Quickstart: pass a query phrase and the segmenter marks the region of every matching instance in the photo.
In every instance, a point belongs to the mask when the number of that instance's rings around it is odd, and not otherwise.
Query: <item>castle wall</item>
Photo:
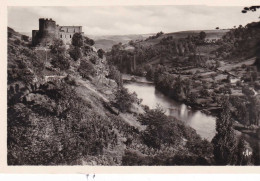
[[[58,37],[63,40],[64,44],[71,44],[71,42],[72,38],[75,33],[82,33],[83,35],[82,31],[82,27],[80,26],[59,26],[58,29]]]
[[[62,41],[63,39],[64,44],[71,44],[72,36],[73,38],[74,33],[63,32],[59,32],[59,37]]]
[[[59,26],[59,30],[60,32],[75,33],[81,33],[82,31],[82,27],[80,26]]]

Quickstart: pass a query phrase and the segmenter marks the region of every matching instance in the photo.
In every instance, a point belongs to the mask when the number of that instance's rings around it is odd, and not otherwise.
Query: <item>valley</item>
[[[207,39],[207,32],[202,32],[198,33],[194,36],[190,35],[180,38],[157,33],[157,36],[138,42],[131,42],[131,46],[136,48],[130,51],[119,47],[123,45],[114,46],[111,52],[107,53],[108,59],[114,62],[122,72],[132,74],[132,80],[135,81],[137,76],[142,76],[154,82],[155,88],[151,93],[145,88],[146,84],[140,85],[139,83],[125,84],[130,90],[140,92],[136,94],[145,100],[147,95],[146,105],[151,105],[150,101],[154,100],[150,94],[155,94],[159,91],[165,96],[174,100],[181,104],[185,104],[195,110],[200,111],[217,119],[221,117],[223,100],[228,99],[230,108],[234,131],[237,140],[242,138],[246,140],[246,146],[250,153],[259,150],[259,135],[260,131],[259,124],[260,97],[258,69],[256,65],[257,53],[258,45],[255,46],[255,40],[259,38],[259,31],[255,32],[253,41],[247,39],[244,34],[250,32],[250,26],[226,31],[217,35],[217,31],[213,31],[214,36],[219,38],[214,41]],[[244,46],[243,43],[232,49],[227,49],[228,44],[233,33],[237,33],[231,41],[236,41],[236,36],[244,36],[245,40],[239,40],[238,43],[251,41],[251,46],[254,50]],[[162,104],[166,110],[166,114],[169,114],[169,109],[176,109],[176,107],[167,105],[157,99],[156,103]],[[204,127],[210,125],[209,123],[204,123],[202,118],[199,118]],[[202,34],[204,34],[204,43],[199,40]],[[179,116],[173,113],[175,117],[182,120]],[[211,128],[215,130],[214,122]],[[200,134],[198,129],[192,127]],[[177,108],[180,112],[183,108]],[[114,52],[119,50],[119,54]],[[135,87],[139,84],[139,88]],[[241,34],[238,34],[239,30]]]
[[[241,7],[179,6],[138,6],[114,7],[105,7],[43,7],[12,7],[9,14],[7,32],[7,160],[8,166],[163,166],[239,166],[244,165],[251,166],[260,165],[260,23],[250,14],[241,14],[251,11],[255,12],[258,6],[246,7],[241,11]],[[63,18],[54,14],[61,11]],[[54,19],[46,18],[52,14]],[[16,27],[21,33],[10,27]],[[36,16],[31,17],[32,10]],[[230,15],[230,19],[222,18]],[[20,23],[28,19],[26,24]]]

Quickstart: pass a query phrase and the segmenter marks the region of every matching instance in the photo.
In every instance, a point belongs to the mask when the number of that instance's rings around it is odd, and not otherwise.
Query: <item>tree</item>
[[[257,57],[255,61],[255,65],[257,66],[258,71],[260,71],[260,56],[258,57]]]
[[[118,71],[116,67],[112,65],[110,65],[109,68],[109,73],[108,77],[114,80],[115,80],[115,82],[119,85],[117,86],[121,87],[123,83],[122,78],[120,71]]]
[[[239,165],[247,165],[249,162],[248,156],[246,154],[245,156],[246,149],[247,151],[246,146],[246,144],[243,136],[241,136],[238,141],[238,143],[236,147],[235,158],[237,160],[233,160],[235,161],[234,164]]]
[[[252,156],[252,160],[254,165],[260,165],[260,148],[259,144],[256,144],[255,146],[254,144]]]
[[[51,51],[51,53],[56,54],[64,54],[66,50],[66,49],[62,40],[60,39],[54,39],[53,43],[50,47]]]
[[[94,40],[87,37],[84,37],[84,43],[89,45],[92,46],[96,43],[95,42]]]
[[[249,110],[248,108],[249,113],[249,117],[250,123],[255,125],[259,125],[260,111],[260,102],[258,98],[254,96],[249,96],[248,98],[249,104],[248,106]]]
[[[115,102],[120,111],[123,112],[129,111],[131,107],[134,100],[133,96],[129,93],[127,89],[123,87],[122,87],[118,88],[118,89],[115,94]]]
[[[75,33],[72,38],[72,45],[78,47],[82,47],[83,45],[83,40],[84,42],[83,37],[81,33]]]
[[[244,7],[244,10],[243,8],[242,13],[247,13],[249,11],[255,12],[256,10],[260,8],[260,6],[251,6],[249,7]]]
[[[104,53],[105,53],[103,49],[100,49],[97,51],[99,58],[103,58]]]
[[[66,70],[70,68],[70,63],[67,57],[60,54],[57,54],[56,56],[55,54],[51,62],[52,65],[57,68],[60,68],[60,70]]]
[[[146,74],[146,78],[149,80],[153,80],[154,79],[154,75],[155,71],[153,67],[149,64],[145,67],[147,73]]]
[[[230,107],[229,98],[227,98],[223,100],[222,111],[219,117],[217,118],[216,123],[216,132],[217,132],[215,136],[212,140],[212,142],[214,146],[214,155],[215,161],[217,165],[225,165],[232,164],[233,159],[236,146],[236,141],[234,132],[233,127],[233,123],[231,119]]]
[[[204,41],[206,37],[206,33],[203,31],[201,31],[199,35],[199,38]]]
[[[79,69],[78,69],[80,73],[80,75],[84,78],[89,78],[89,77],[94,75],[96,72],[96,71],[92,63],[89,61],[85,59],[82,59],[80,63]]]
[[[78,47],[74,46],[76,47],[71,47],[69,51],[70,57],[74,59],[74,61],[76,61],[80,58],[82,57],[82,53],[80,47]]]
[[[167,117],[164,113],[163,109],[159,107],[156,107],[158,108],[152,110],[148,110],[145,114],[139,116],[138,121],[142,123],[143,125],[147,125],[147,127],[143,134],[143,138],[145,143],[149,146],[155,148],[160,148],[162,142],[168,142],[170,138],[169,133],[172,131],[171,128],[168,123],[169,122]]]
[[[257,44],[256,53],[256,57],[255,64],[257,68],[258,71],[260,71],[260,40]]]

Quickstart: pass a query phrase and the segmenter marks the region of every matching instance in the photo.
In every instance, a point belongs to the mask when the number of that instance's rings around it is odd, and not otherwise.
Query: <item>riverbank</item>
[[[199,135],[203,138],[206,138],[209,142],[214,137],[215,133],[215,119],[213,116],[207,115],[198,110],[195,110],[190,107],[185,105],[185,104],[177,102],[161,93],[160,91],[156,90],[154,84],[148,84],[137,82],[125,82],[124,87],[128,89],[131,93],[135,92],[136,93],[138,98],[142,100],[142,104],[154,109],[159,106],[160,107],[164,109],[166,115],[175,117],[177,119],[183,122],[187,125],[191,127],[196,130]]]
[[[201,111],[202,112],[210,116],[217,116],[217,111],[214,110],[219,109],[221,108],[219,107],[204,108],[202,107],[206,107],[202,104],[196,104],[191,102],[186,99],[182,100],[182,101],[175,99],[173,100],[178,102],[186,104],[186,105],[191,107],[195,110]],[[125,83],[129,83],[134,82],[139,83],[150,84],[154,85],[154,82],[148,80],[144,77],[134,75],[126,74],[122,74],[122,79],[124,82]],[[166,94],[163,93],[165,92],[162,92],[165,96],[169,96]],[[156,89],[159,91],[161,90]]]

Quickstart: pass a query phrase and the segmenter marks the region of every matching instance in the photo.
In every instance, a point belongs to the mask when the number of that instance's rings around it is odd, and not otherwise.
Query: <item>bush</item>
[[[242,85],[242,82],[240,80],[236,82],[236,86],[239,87],[243,86]]]
[[[91,63],[96,64],[97,62],[97,57],[95,56],[91,56],[89,60],[90,60]]]
[[[180,128],[176,124],[177,119],[176,121],[173,117],[173,119],[171,119],[165,115],[163,110],[161,108],[157,107],[157,108],[152,110],[148,110],[145,114],[141,115],[138,119],[138,121],[147,126],[146,130],[143,133],[143,139],[145,144],[150,147],[156,148],[160,148],[163,143],[172,145],[179,142],[182,134]]]
[[[151,165],[151,161],[150,161],[151,159],[147,157],[137,153],[138,152],[129,151],[131,150],[126,150],[125,153],[122,158],[122,165],[127,165],[132,166],[137,165],[135,166],[140,165],[138,166],[143,165]]]
[[[20,45],[21,43],[22,42],[18,39],[17,39],[13,42],[17,45]]]
[[[253,96],[255,94],[253,90],[245,86],[242,88],[242,93],[246,95],[247,96]]]
[[[254,84],[254,88],[257,90],[260,90],[260,83],[259,82],[255,82]]]
[[[70,85],[75,86],[77,85],[75,78],[71,77],[73,76],[67,75],[64,80]]]
[[[29,37],[25,35],[22,35],[21,38],[23,41],[29,42]]]
[[[59,68],[61,70],[66,70],[70,68],[70,63],[67,57],[66,57],[62,55],[58,54],[59,55],[55,55],[52,60],[51,63],[55,68]]]
[[[125,112],[130,111],[131,106],[134,101],[134,97],[130,94],[126,88],[122,87],[120,87],[115,94],[115,101],[116,105],[121,112]]]
[[[80,48],[78,47],[71,47],[69,51],[69,54],[71,58],[75,61],[79,60],[78,59],[82,57],[82,53]]]
[[[91,46],[87,45],[86,44],[83,48],[82,46],[82,53],[83,51],[84,55],[87,55],[91,52],[93,52],[93,48]]]
[[[84,59],[82,60],[81,60],[79,69],[78,70],[80,74],[83,78],[90,78],[90,76],[93,76],[96,72],[96,71],[92,63],[85,59]]]

